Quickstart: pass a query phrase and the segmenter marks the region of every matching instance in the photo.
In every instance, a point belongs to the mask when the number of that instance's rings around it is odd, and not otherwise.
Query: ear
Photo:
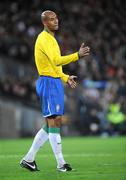
[[[46,24],[45,22],[44,22],[42,22],[45,28]]]
[[[43,20],[42,22],[45,28],[46,27],[47,27],[48,22],[47,19]]]

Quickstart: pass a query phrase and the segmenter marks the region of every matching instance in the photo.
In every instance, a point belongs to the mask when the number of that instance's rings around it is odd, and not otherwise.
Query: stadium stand
[[[66,112],[70,117],[74,126],[82,135],[113,134],[126,134],[126,120],[120,123],[120,127],[108,121],[107,116],[111,104],[120,104],[120,111],[126,115],[126,103],[125,101],[126,95],[126,25],[125,20],[126,14],[125,10],[126,2],[118,0],[105,1],[87,0],[80,0],[76,2],[76,0],[62,1],[64,0],[56,0],[53,2],[50,0],[34,0],[28,1],[20,0],[16,1],[12,0],[10,1],[1,1],[0,4],[0,97],[3,99],[10,99],[11,101],[20,102],[25,105],[38,109],[39,107],[38,100],[35,93],[35,81],[37,74],[34,64],[34,44],[38,33],[42,30],[41,26],[40,15],[43,10],[48,9],[56,11],[58,13],[60,21],[60,29],[57,34],[57,38],[61,48],[62,54],[68,54],[77,50],[83,41],[91,47],[91,56],[84,61],[80,61],[76,64],[70,64],[64,68],[66,73],[77,75],[78,77],[79,86],[75,91],[71,90],[66,86],[66,95],[65,99],[66,103]],[[76,100],[77,104],[73,103],[73,96]]]

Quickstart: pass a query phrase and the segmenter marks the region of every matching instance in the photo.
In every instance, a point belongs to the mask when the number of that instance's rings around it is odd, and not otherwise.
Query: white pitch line
[[[108,157],[113,155],[110,154],[106,154],[102,153],[100,154],[88,153],[85,153],[81,154],[64,154],[64,157]],[[16,154],[14,155],[8,154],[10,155],[6,155],[2,154],[4,155],[0,155],[0,159],[9,158],[21,158],[25,155]],[[52,154],[45,154],[41,155],[36,156],[38,157],[47,158],[47,157],[51,157],[54,155]]]

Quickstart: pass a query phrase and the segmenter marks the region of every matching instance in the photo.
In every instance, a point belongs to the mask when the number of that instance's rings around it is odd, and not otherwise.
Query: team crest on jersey
[[[60,109],[60,105],[58,103],[56,106],[56,110],[58,113]]]

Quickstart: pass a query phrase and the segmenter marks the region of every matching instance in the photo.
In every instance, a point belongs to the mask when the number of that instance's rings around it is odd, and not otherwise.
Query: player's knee
[[[61,126],[61,122],[62,118],[63,117],[54,115],[47,118],[48,125],[49,127],[60,128]]]

